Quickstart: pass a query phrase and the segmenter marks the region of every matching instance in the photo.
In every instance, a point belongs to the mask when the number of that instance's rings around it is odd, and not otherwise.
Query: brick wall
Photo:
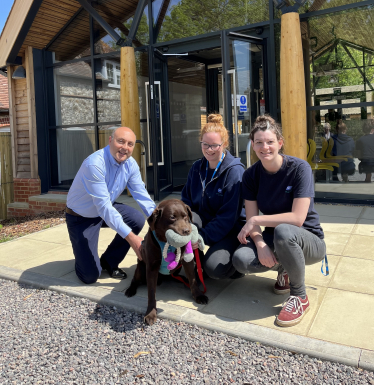
[[[39,177],[38,179],[14,178],[14,202],[28,202],[28,198],[31,196],[40,195],[41,193],[41,183]]]
[[[10,126],[10,121],[9,116],[0,116],[0,127],[6,126]]]

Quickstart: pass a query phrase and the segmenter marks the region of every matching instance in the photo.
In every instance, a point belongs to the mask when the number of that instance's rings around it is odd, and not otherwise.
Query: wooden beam
[[[16,124],[16,120],[15,97],[15,91],[14,82],[12,76],[14,71],[14,67],[8,65],[7,69],[8,79],[9,106],[9,117],[10,123],[11,139],[12,157],[13,177],[16,177],[17,153],[17,145],[16,138],[17,140]]]
[[[121,106],[121,125],[132,129],[136,135],[137,139],[141,139],[140,118],[138,88],[136,67],[134,47],[121,47],[121,86],[120,90]],[[137,162],[140,168],[141,166],[141,150],[140,146],[135,146],[133,153],[133,157]]]
[[[32,47],[29,46],[25,53],[25,64],[27,85],[28,115],[29,132],[30,154],[31,178],[38,178],[38,161],[37,138],[36,118],[35,103],[35,92],[34,75],[33,56]]]
[[[281,114],[283,135],[285,139],[285,154],[307,160],[307,136],[306,113],[305,79],[304,74],[303,55],[299,14],[295,12],[291,12],[282,15],[281,20],[281,40],[280,63],[280,82],[281,104]]]

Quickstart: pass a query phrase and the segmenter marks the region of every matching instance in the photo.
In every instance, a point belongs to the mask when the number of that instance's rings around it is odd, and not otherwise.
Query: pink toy
[[[169,263],[167,267],[168,270],[172,270],[176,268],[178,266],[179,260],[179,258],[177,262],[177,258],[175,253],[173,252],[168,252],[165,261],[169,262]],[[191,241],[189,241],[186,246],[186,248],[184,254],[184,258],[188,263],[193,257],[193,251]]]

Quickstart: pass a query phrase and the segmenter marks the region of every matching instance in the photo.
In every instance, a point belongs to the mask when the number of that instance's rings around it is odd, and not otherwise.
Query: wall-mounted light
[[[24,67],[22,66],[18,66],[16,70],[14,72],[12,76],[12,79],[22,79],[26,78],[26,72]]]

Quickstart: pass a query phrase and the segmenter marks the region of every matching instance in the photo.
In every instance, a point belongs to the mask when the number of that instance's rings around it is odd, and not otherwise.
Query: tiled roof
[[[9,105],[8,88],[8,81],[6,77],[0,74],[0,110],[9,109]]]

